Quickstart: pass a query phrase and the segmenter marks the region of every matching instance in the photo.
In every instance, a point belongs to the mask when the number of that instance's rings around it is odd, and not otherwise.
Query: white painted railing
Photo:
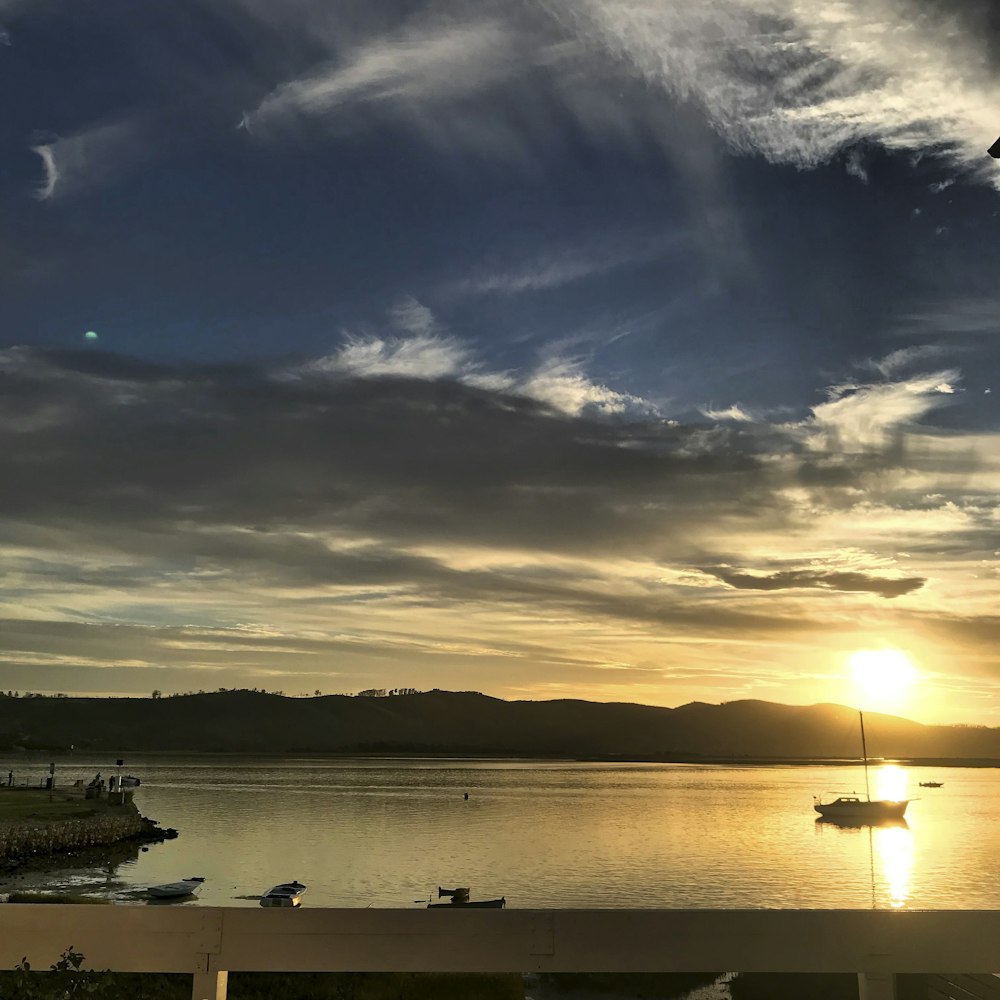
[[[571,972],[857,972],[862,999],[887,1000],[895,995],[895,973],[990,972],[1000,968],[1000,911],[602,910],[431,910],[219,908],[196,906],[0,904],[0,968],[11,968],[26,955],[34,968],[47,968],[70,945],[85,956],[87,968],[137,972],[192,973],[194,1000],[225,1000],[228,971],[341,972]]]

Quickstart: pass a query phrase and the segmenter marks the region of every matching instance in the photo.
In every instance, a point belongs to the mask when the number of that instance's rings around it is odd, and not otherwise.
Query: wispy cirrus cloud
[[[740,422],[751,422],[754,418],[748,410],[738,403],[736,403],[724,408],[705,407],[701,409],[702,414],[708,418],[714,420],[726,420]]]
[[[617,391],[588,379],[579,363],[562,359],[553,359],[528,376],[517,381],[511,386],[514,391],[545,403],[570,416],[624,416],[634,419],[659,415],[656,407],[651,403],[631,394]]]
[[[626,266],[654,260],[669,253],[683,243],[682,235],[674,233],[652,235],[645,233],[630,233],[613,238],[585,239],[571,245],[562,245],[528,251],[516,258],[497,259],[482,266],[453,286],[456,291],[463,293],[509,295],[555,289],[588,278],[608,273]]]
[[[66,137],[56,137],[35,143],[31,148],[42,160],[43,177],[36,191],[36,197],[45,202],[99,185],[136,162],[144,153],[139,126],[133,120],[95,126]]]
[[[458,375],[469,367],[469,352],[455,339],[429,334],[408,336],[350,335],[343,347],[333,354],[309,363],[302,371],[366,378],[391,376],[424,379],[432,379]]]
[[[339,109],[358,104],[376,106],[382,103],[431,103],[473,93],[515,72],[512,60],[510,32],[504,24],[494,20],[432,23],[369,40],[344,60],[275,87],[246,118],[246,123],[251,130],[280,127],[292,119],[307,119],[334,113]]]
[[[803,425],[812,446],[827,452],[855,451],[884,447],[894,434],[906,426],[914,423],[945,402],[960,381],[958,370],[948,369],[919,375],[900,381],[889,381],[882,383],[845,383],[828,388],[826,401],[813,407],[811,420]]]
[[[327,376],[368,378],[391,377],[422,379],[453,379],[472,387],[527,397],[568,416],[617,417],[659,416],[655,404],[634,395],[616,390],[593,380],[587,375],[582,361],[560,356],[547,357],[534,367],[520,372],[490,371],[467,344],[448,332],[428,307],[410,296],[387,310],[392,332],[348,333],[342,346],[331,354],[285,370],[280,377]]]
[[[995,336],[1000,332],[1000,297],[993,295],[978,295],[927,303],[898,317],[895,325],[898,332],[910,335],[929,335],[941,337],[990,335]]]
[[[563,0],[557,5],[563,21],[631,66],[644,80],[676,98],[698,101],[720,134],[736,149],[809,168],[869,141],[891,150],[932,151],[967,172],[1000,187],[1000,172],[982,154],[995,129],[1000,86],[988,45],[988,34],[944,9],[905,0],[851,0],[823,5],[807,0],[740,0],[702,5],[656,0]],[[856,174],[865,170],[853,152],[846,161]]]
[[[896,376],[910,369],[915,365],[940,358],[945,353],[942,346],[934,344],[923,344],[910,346],[893,351],[883,357],[866,361],[863,366],[877,372],[887,378]]]

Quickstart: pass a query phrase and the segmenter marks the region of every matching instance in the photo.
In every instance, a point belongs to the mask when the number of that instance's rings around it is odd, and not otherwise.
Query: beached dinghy
[[[302,894],[307,890],[307,886],[293,879],[292,882],[275,885],[260,898],[260,905],[264,907],[296,907],[300,905]]]
[[[190,877],[175,882],[148,887],[146,891],[149,896],[159,899],[174,898],[197,894],[205,880],[205,877]]]

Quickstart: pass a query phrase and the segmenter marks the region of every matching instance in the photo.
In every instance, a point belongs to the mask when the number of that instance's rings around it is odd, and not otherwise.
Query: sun
[[[848,661],[855,685],[870,708],[889,708],[897,706],[907,701],[918,673],[909,656],[903,651],[892,648],[859,650],[849,655]]]

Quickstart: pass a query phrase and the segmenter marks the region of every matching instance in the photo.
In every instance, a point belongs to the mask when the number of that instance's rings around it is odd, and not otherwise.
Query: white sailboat
[[[870,796],[867,749],[864,728],[863,713],[859,711],[866,791],[864,800],[857,796],[842,796],[830,802],[823,803],[819,797],[814,797],[814,808],[823,818],[848,820],[855,822],[863,821],[876,822],[884,820],[901,820],[904,816],[909,800],[890,800],[882,799],[872,800]]]

